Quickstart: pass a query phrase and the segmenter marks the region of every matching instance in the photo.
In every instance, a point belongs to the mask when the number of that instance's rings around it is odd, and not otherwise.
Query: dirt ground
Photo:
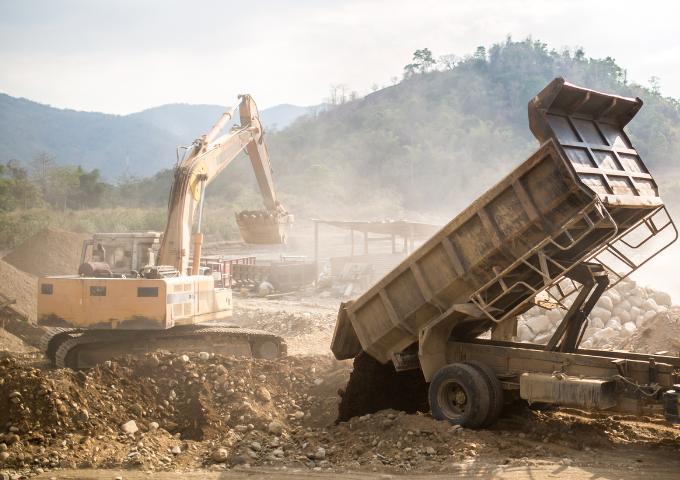
[[[272,300],[234,297],[234,324],[272,331],[287,340],[289,356],[275,361],[161,352],[154,355],[128,356],[83,372],[53,369],[40,354],[7,332],[0,333],[0,480],[35,477],[68,479],[209,478],[229,479],[262,478],[412,479],[475,478],[657,479],[680,478],[680,430],[659,416],[646,417],[590,412],[565,408],[532,410],[524,403],[508,399],[499,421],[488,429],[472,431],[453,427],[432,418],[424,401],[422,379],[403,380],[414,372],[392,373],[392,377],[366,379],[376,393],[373,403],[365,401],[348,383],[354,362],[338,362],[331,356],[329,348],[340,300],[320,297],[309,289]],[[630,339],[633,348],[657,349],[656,338],[675,334],[679,324],[672,311],[653,320],[646,331]],[[31,284],[35,279],[4,264],[7,271],[3,287],[14,277]],[[31,285],[14,287],[18,294]],[[281,252],[273,247],[268,254],[277,255]],[[409,392],[399,385],[410,384]]]

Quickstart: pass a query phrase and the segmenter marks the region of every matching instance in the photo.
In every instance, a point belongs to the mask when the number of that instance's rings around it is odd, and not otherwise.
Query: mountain
[[[22,98],[16,98],[0,93],[0,162],[4,163],[13,158],[26,163],[40,150],[50,150],[58,164],[71,164],[82,165],[87,171],[98,168],[109,181],[125,172],[126,150],[129,150],[131,169],[137,174],[149,176],[164,168],[171,168],[175,160],[175,149],[180,142],[176,136],[169,132],[143,120],[115,115],[85,112],[54,108]]]
[[[215,105],[196,105],[180,104],[166,105],[123,116],[55,108],[22,98],[16,98],[0,93],[0,163],[5,163],[11,159],[17,159],[27,163],[38,151],[48,150],[57,157],[56,163],[82,165],[87,171],[98,168],[110,183],[125,172],[126,154],[129,150],[131,171],[141,176],[149,177],[163,169],[172,168],[176,159],[176,147],[181,144],[186,145],[209,130],[227,108]],[[263,124],[271,130],[275,124],[279,129],[289,125],[293,120],[306,112],[306,108],[284,104],[260,111]]]
[[[127,117],[145,121],[174,134],[186,145],[200,136],[208,132],[211,127],[229,107],[214,105],[192,105],[181,103],[179,104],[170,104],[152,108],[136,113],[128,115]],[[307,112],[307,108],[288,104],[284,104],[259,111],[263,126],[268,129],[282,129],[291,124],[294,120]],[[228,126],[239,123],[238,111],[236,116]]]

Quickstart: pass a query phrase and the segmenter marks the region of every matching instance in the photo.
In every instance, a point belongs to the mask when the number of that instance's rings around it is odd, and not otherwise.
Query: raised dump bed
[[[656,184],[623,129],[643,105],[641,100],[606,94],[573,85],[558,77],[529,103],[529,127],[542,146],[354,302],[341,306],[332,346],[336,358],[352,358],[364,350],[383,363],[413,345],[432,336],[442,336],[442,342],[471,340],[498,322],[512,318],[531,308],[541,298],[560,304],[562,299],[596,280],[599,296],[609,284],[600,277],[614,278],[611,287],[677,239],[677,232],[660,198]],[[428,367],[420,362],[428,381],[443,358]],[[440,342],[438,354],[443,355],[444,346]]]

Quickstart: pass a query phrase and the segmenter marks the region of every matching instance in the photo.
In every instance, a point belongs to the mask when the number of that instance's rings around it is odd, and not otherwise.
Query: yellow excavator
[[[277,200],[270,160],[264,138],[264,131],[255,102],[250,95],[240,95],[238,103],[226,111],[209,133],[197,139],[188,147],[179,146],[164,232],[130,232],[118,234],[96,234],[92,240],[84,242],[78,275],[40,278],[38,288],[38,325],[53,327],[42,339],[42,347],[49,359],[58,367],[87,368],[116,356],[152,352],[160,349],[170,351],[194,351],[270,359],[285,355],[287,347],[283,339],[269,332],[245,329],[220,321],[232,316],[232,296],[229,288],[215,288],[215,279],[199,266],[203,239],[201,231],[203,201],[206,187],[242,149],[249,155],[264,200],[265,210],[236,213],[236,220],[245,241],[254,244],[284,244],[294,221]],[[218,137],[239,108],[241,126],[233,125],[229,132]],[[191,234],[197,208],[199,212],[197,232],[193,236],[193,256],[190,268]],[[92,252],[89,262],[85,252]]]

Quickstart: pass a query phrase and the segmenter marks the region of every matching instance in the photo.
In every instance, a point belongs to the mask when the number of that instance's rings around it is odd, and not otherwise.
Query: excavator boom
[[[181,272],[186,272],[195,212],[206,187],[228,164],[240,152],[245,149],[251,160],[264,202],[266,210],[242,212],[235,215],[245,242],[259,244],[281,244],[285,242],[294,220],[281,206],[277,199],[273,179],[273,172],[264,138],[264,132],[255,103],[250,95],[239,95],[240,102],[226,112],[208,134],[197,139],[182,159],[178,158],[168,204],[168,216],[157,259],[156,265],[171,265]],[[236,106],[240,109],[241,126],[235,126],[226,135],[216,138],[234,115]]]

